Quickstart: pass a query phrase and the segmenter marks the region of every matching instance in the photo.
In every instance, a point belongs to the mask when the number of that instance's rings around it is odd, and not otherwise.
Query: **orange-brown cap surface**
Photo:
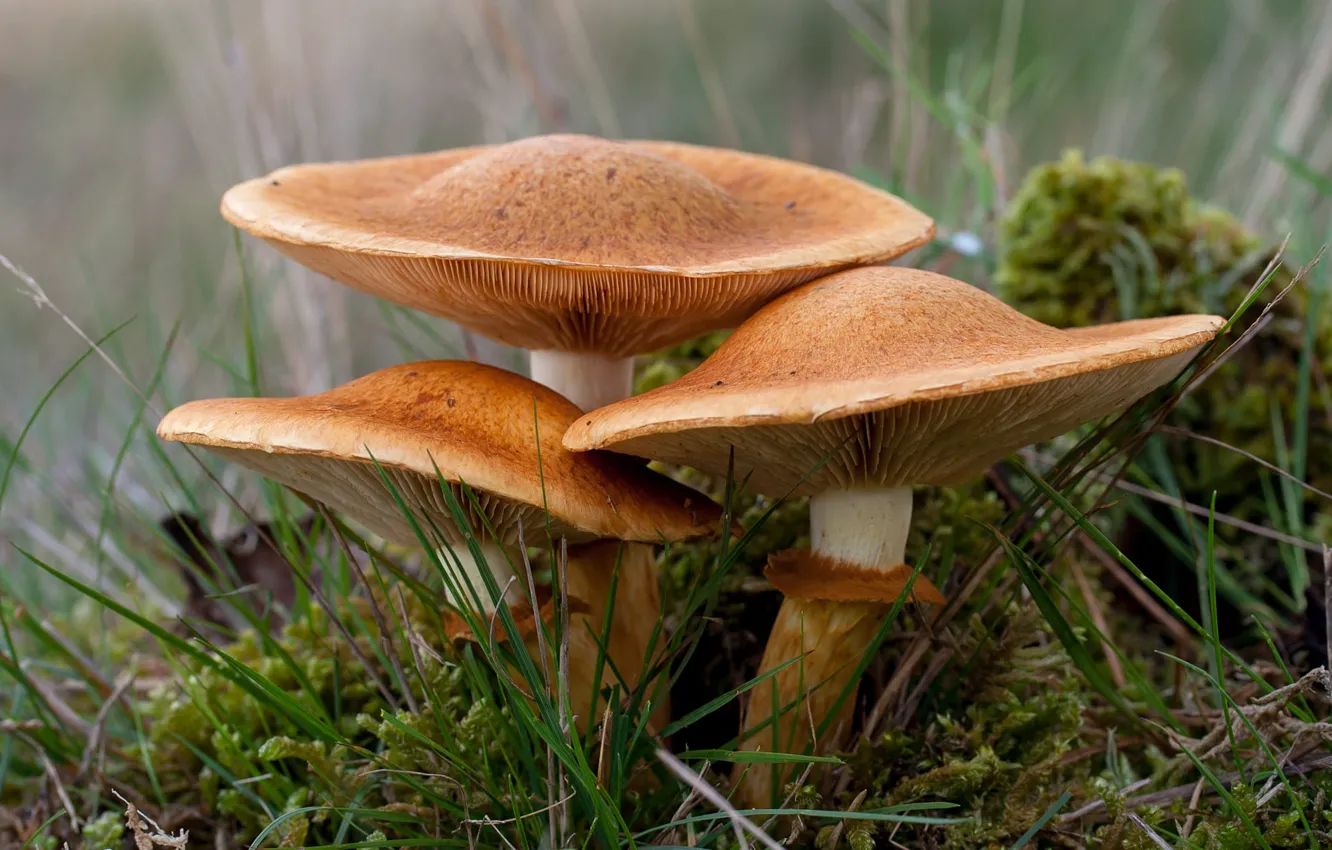
[[[295,260],[346,285],[395,302],[455,320],[470,329],[514,346],[624,356],[656,350],[708,330],[734,326],[764,303],[790,288],[838,268],[890,259],[930,239],[934,222],[901,200],[844,175],[791,161],[727,150],[664,142],[618,142],[583,136],[559,135],[420,155],[289,167],[233,187],[222,199],[222,212],[229,222],[268,241]]]
[[[581,411],[560,395],[515,373],[465,361],[431,361],[386,368],[319,395],[278,399],[241,398],[193,401],[168,412],[157,429],[163,439],[201,445],[349,515],[389,540],[410,545],[419,542],[375,466],[377,461],[414,514],[435,524],[452,543],[460,538],[438,482],[449,482],[476,533],[489,537],[459,484],[465,482],[504,543],[515,543],[521,518],[526,542],[544,540],[547,505],[555,533],[577,541],[605,538],[642,541],[679,540],[716,532],[721,509],[705,496],[646,468],[641,462],[605,453],[577,455],[562,448],[560,437]]]
[[[981,290],[937,274],[904,268],[874,267],[840,272],[791,292],[755,314],[694,371],[668,385],[585,415],[566,432],[564,444],[574,450],[607,449],[683,464],[722,476],[734,447],[737,481],[748,475],[755,490],[772,495],[861,487],[957,483],[1019,448],[1116,411],[1170,380],[1223,323],[1219,317],[1193,315],[1126,322],[1083,330],[1059,330],[1027,318]]]

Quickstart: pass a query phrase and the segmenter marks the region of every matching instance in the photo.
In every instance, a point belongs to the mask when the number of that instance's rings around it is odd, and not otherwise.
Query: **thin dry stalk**
[[[94,755],[100,751],[103,740],[102,734],[112,707],[123,698],[125,694],[133,685],[136,678],[131,674],[120,681],[112,693],[107,696],[94,719],[79,765],[74,778],[78,780],[87,775],[93,761]],[[128,702],[126,707],[131,707]]]
[[[1332,550],[1324,543],[1322,556],[1324,587],[1324,614],[1326,663],[1332,666]],[[1332,678],[1328,680],[1329,697],[1332,697]]]
[[[50,709],[60,723],[66,726],[73,733],[87,737],[91,731],[89,724],[80,717],[60,696],[55,689],[33,674],[21,660],[8,657],[5,653],[0,653],[0,658],[7,666],[21,668],[27,675],[27,682],[35,692],[38,699]]]
[[[670,818],[668,822],[678,822],[688,815],[704,798],[696,788],[691,787],[689,792]],[[660,845],[678,845],[680,826],[665,831],[655,844]],[[711,766],[711,761],[704,761],[699,775],[705,777]]]
[[[1190,646],[1194,639],[1193,634],[1161,605],[1127,570],[1080,530],[1076,538],[1078,547],[1091,556],[1130,593],[1149,615],[1169,631],[1180,646]]]
[[[1332,50],[1328,46],[1332,41],[1332,4],[1323,4],[1323,12],[1314,28],[1310,42],[1314,49],[1302,54],[1308,58],[1287,96],[1282,99],[1287,103],[1275,145],[1280,150],[1297,155],[1302,150],[1310,130],[1323,120],[1325,100],[1329,82],[1332,78]],[[1269,158],[1265,160],[1256,185],[1251,192],[1243,218],[1247,221],[1259,221],[1264,219],[1272,202],[1288,177],[1282,166]]]
[[[563,126],[562,112],[543,85],[539,77],[534,71],[526,53],[510,28],[496,0],[482,0],[481,8],[486,29],[491,39],[498,47],[509,67],[526,90],[544,131],[556,131]]]
[[[953,649],[941,649],[931,658],[929,663],[914,687],[903,701],[894,717],[894,723],[899,726],[904,725],[914,713],[937,677],[953,659]]]
[[[79,830],[81,822],[77,816],[76,810],[69,796],[56,768],[47,755],[44,748],[35,740],[25,732],[18,731],[13,733],[15,738],[24,742],[36,753],[43,767],[43,770],[62,804],[74,830]]]
[[[891,704],[905,688],[916,666],[930,649],[934,642],[929,633],[918,636],[912,641],[889,681],[885,686],[866,721],[862,735],[868,739],[874,736],[887,713]],[[934,630],[940,630],[955,618],[983,583],[1002,556],[1002,549],[997,549],[969,575],[965,584],[950,596],[948,604],[929,619],[930,627]]]
[[[1174,850],[1169,843],[1168,843],[1139,816],[1131,811],[1128,815],[1128,819],[1146,835],[1157,846],[1166,850]]]
[[[1116,687],[1122,690],[1126,685],[1126,678],[1118,656],[1108,637],[1111,632],[1100,604],[1077,559],[1070,557],[1067,561],[1093,622],[1102,635],[1101,641],[1103,652]]]
[[[1183,510],[1190,514],[1204,518],[1214,517],[1217,524],[1232,526],[1257,536],[1281,542],[1306,551],[1320,553],[1321,545],[1286,533],[1277,531],[1224,513],[1213,513],[1211,509],[1188,501],[1182,497],[1173,497],[1139,485],[1120,480],[1118,476],[1090,470],[1085,476],[1091,480],[1106,483],[1108,487],[1137,495],[1149,500]],[[1018,453],[1026,458],[1049,462],[1055,459],[1049,454],[1033,449],[1025,449]]]
[[[1332,502],[1332,494],[1311,485],[1278,466],[1250,452],[1217,439],[1196,433],[1186,429],[1163,425],[1154,429],[1156,433],[1179,436],[1218,447],[1235,453],[1300,487],[1310,493]]]
[[[748,847],[746,833],[755,837],[770,850],[785,850],[782,846],[763,830],[742,814],[715,788],[667,750],[658,748],[655,755],[666,767],[672,773],[694,791],[727,816],[731,823],[738,841],[742,847]]]

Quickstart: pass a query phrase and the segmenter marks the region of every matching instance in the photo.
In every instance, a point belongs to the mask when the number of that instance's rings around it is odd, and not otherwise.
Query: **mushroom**
[[[772,297],[832,270],[894,258],[932,237],[933,221],[896,197],[832,171],[764,156],[668,142],[622,142],[577,135],[551,135],[504,144],[353,162],[296,165],[235,186],[222,199],[222,213],[232,224],[266,240],[296,261],[355,289],[455,321],[470,330],[507,344],[532,350],[530,375],[588,411],[630,395],[634,355],[668,347],[710,330],[733,327]]]
[[[777,553],[770,558],[766,576],[786,597],[764,653],[764,672],[803,654],[803,660],[776,674],[777,705],[795,709],[745,745],[801,752],[809,740],[809,722],[822,723],[846,685],[889,604],[900,595],[911,572],[904,562],[914,486],[959,483],[1015,450],[1116,411],[1170,380],[1215,333],[1221,318],[1192,315],[1132,321],[1085,329],[1058,330],[1023,316],[982,290],[931,272],[876,266],[837,273],[786,294],[751,317],[698,369],[661,388],[588,414],[568,429],[563,444],[574,451],[608,449],[726,474],[733,451],[735,476],[768,495],[809,495],[812,551]],[[747,774],[743,795],[753,805],[769,804],[772,774],[762,769]],[[774,699],[754,697],[745,724],[751,733],[769,720]],[[918,600],[938,603],[943,597],[920,577],[913,586]]]
[[[157,427],[161,438],[203,446],[352,517],[387,540],[412,546],[419,538],[384,479],[384,475],[428,535],[434,528],[457,554],[466,580],[454,584],[477,594],[483,611],[493,610],[501,600],[489,592],[483,569],[512,603],[528,598],[527,576],[514,580],[513,565],[521,565],[520,528],[528,541],[540,539],[548,525],[553,536],[568,538],[570,564],[589,558],[593,565],[582,573],[602,573],[614,565],[615,552],[597,541],[677,541],[715,533],[722,510],[705,496],[634,461],[607,453],[575,454],[563,449],[560,437],[581,412],[570,402],[547,388],[514,373],[466,361],[429,361],[386,368],[319,395],[274,399],[240,398],[192,401],[169,412]],[[586,628],[600,634],[606,604],[605,585],[571,584],[570,591],[588,605],[587,622],[572,625],[569,687],[578,715],[594,720],[591,684],[599,653]],[[636,687],[646,646],[613,640],[607,651],[629,688]],[[650,590],[615,600],[630,620],[659,617],[655,584]],[[441,491],[441,482],[453,492],[480,546],[481,560],[473,560]]]
[[[296,165],[232,187],[221,200],[223,217],[311,269],[358,290],[443,317],[500,342],[531,350],[530,375],[586,411],[631,396],[634,356],[673,345],[710,330],[733,327],[759,307],[790,288],[837,269],[893,258],[929,240],[934,222],[894,196],[832,171],[760,155],[669,142],[623,142],[576,135],[550,135],[503,144],[354,162]],[[656,570],[622,569],[620,591],[656,594]],[[633,564],[653,565],[641,552],[628,557]],[[649,632],[656,621],[642,620],[630,625]],[[586,583],[608,582],[607,576],[586,576]]]

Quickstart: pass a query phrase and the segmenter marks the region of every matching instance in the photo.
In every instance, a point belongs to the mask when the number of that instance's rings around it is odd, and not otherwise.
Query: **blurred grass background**
[[[434,0],[169,3],[164,0],[0,0],[0,251],[38,280],[54,304],[94,338],[131,319],[107,347],[137,384],[146,386],[172,340],[153,403],[164,408],[185,399],[239,389],[233,365],[242,361],[242,275],[232,231],[217,214],[217,198],[230,184],[290,162],[411,152],[562,130],[735,146],[837,167],[887,184],[939,219],[942,233],[971,230],[990,244],[993,216],[1028,167],[1070,146],[1181,167],[1199,196],[1227,205],[1258,231],[1277,239],[1295,231],[1298,262],[1326,238],[1326,208],[1273,154],[1282,150],[1322,173],[1332,165],[1328,83],[1332,78],[1332,5],[1322,0],[1138,0],[1093,4],[1063,0],[831,0],[549,0]],[[141,401],[95,357],[62,386],[31,431],[0,529],[69,564],[82,546],[57,530],[74,526],[86,540],[104,522],[108,475],[119,496],[115,511],[162,514],[179,492],[145,439],[156,420],[150,409],[126,441]],[[408,357],[451,355],[462,343],[446,324],[387,307],[295,267],[247,238],[243,254],[253,285],[263,388],[270,393],[313,391]],[[18,278],[8,276],[0,294],[0,436],[12,443],[42,397],[85,346],[53,310],[39,306]],[[520,366],[513,354],[481,344],[486,360]],[[973,177],[979,167],[993,175],[992,193]],[[967,279],[986,285],[981,265]]]

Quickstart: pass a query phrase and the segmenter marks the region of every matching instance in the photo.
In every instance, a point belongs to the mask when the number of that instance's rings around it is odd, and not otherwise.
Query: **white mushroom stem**
[[[478,543],[481,560],[474,559],[470,550],[464,542],[452,546],[452,555],[447,551],[440,551],[440,559],[449,571],[462,595],[462,599],[457,598],[452,591],[448,592],[449,602],[459,606],[475,606],[477,597],[481,600],[482,613],[488,614],[497,608],[497,600],[492,597],[484,577],[487,572],[492,576],[501,594],[511,604],[527,598],[528,590],[525,584],[514,575],[509,563],[519,563],[520,559],[513,551],[506,552],[505,547],[490,541]],[[456,568],[461,563],[463,575],[458,575]],[[471,596],[474,590],[476,597]]]
[[[632,393],[634,357],[616,358],[589,353],[574,353],[551,350],[532,350],[530,354],[530,375],[532,379],[562,394],[582,410],[591,411],[629,397]]]
[[[854,703],[853,695],[835,706],[845,689],[857,686],[851,679],[879,627],[886,608],[885,601],[837,601],[786,596],[766,645],[760,674],[799,658],[752,692],[746,716],[744,749],[803,754],[835,707],[839,711],[817,742],[817,750],[826,751],[846,734]],[[812,555],[801,567],[808,571],[801,582],[817,588],[830,563],[851,568],[842,574],[825,576],[830,589],[844,582],[873,584],[874,572],[902,571],[912,508],[911,487],[827,492],[811,498],[810,509]],[[781,799],[784,784],[796,775],[791,765],[742,764],[741,794],[747,806],[766,807]],[[870,575],[856,574],[855,566],[866,568]]]
[[[886,489],[864,489],[828,492],[812,497],[810,503],[811,549],[815,552],[842,561],[875,568],[891,569],[904,563],[907,538],[911,526],[912,492],[910,486]]]

